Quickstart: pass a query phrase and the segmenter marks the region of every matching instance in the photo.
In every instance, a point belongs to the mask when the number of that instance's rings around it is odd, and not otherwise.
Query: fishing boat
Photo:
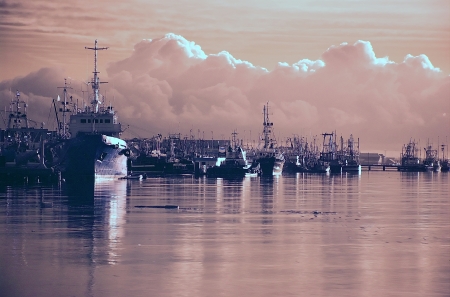
[[[125,141],[120,138],[122,130],[121,125],[118,120],[117,113],[111,105],[107,106],[102,105],[103,97],[99,91],[101,82],[98,76],[99,72],[97,68],[97,55],[98,51],[107,49],[107,47],[98,47],[98,42],[96,39],[94,47],[84,47],[94,51],[94,76],[90,83],[93,91],[90,95],[91,106],[77,107],[72,111],[68,125],[68,133],[64,132],[63,137],[67,138],[63,164],[63,174],[67,177],[79,176],[98,177],[104,177],[109,178],[127,175],[127,158],[130,152]],[[66,123],[62,124],[65,128]],[[66,101],[66,95],[63,100]]]
[[[257,150],[256,155],[255,162],[260,165],[261,174],[265,176],[278,175],[282,173],[285,160],[283,153],[276,147],[276,142],[272,135],[273,123],[269,121],[269,106],[267,102],[263,109],[264,118],[263,125],[263,139],[264,143],[261,149]]]
[[[425,166],[426,171],[432,171],[437,172],[441,171],[441,166],[438,154],[438,150],[433,148],[432,145],[428,144],[426,148],[424,148],[425,152],[425,157],[423,161],[423,165]]]
[[[426,166],[422,163],[421,163],[419,158],[417,155],[418,148],[417,150],[415,141],[411,140],[410,141],[407,145],[406,143],[402,149],[402,152],[400,158],[401,162],[399,166],[397,167],[398,171],[411,172],[419,172],[426,171]]]
[[[322,153],[321,151],[319,160],[322,168],[328,165],[330,173],[342,173],[342,162],[338,159],[337,152],[337,146],[335,142],[334,137],[335,133],[322,133],[323,138]]]
[[[358,140],[356,149],[353,136],[351,133],[350,137],[347,142],[347,146],[343,149],[343,142],[341,137],[341,144],[342,150],[344,153],[342,155],[342,172],[358,172],[358,174],[361,170],[361,167],[359,157],[360,153],[359,148],[359,137]]]
[[[47,129],[31,127],[30,122],[31,121],[27,116],[27,103],[20,99],[20,92],[16,90],[16,95],[14,99],[11,100],[7,126],[6,129],[0,132],[0,154],[4,163],[12,163],[17,166],[24,165],[33,160],[41,159],[42,153],[41,149],[42,143],[48,131]],[[42,166],[44,166],[44,162],[40,162]]]
[[[442,155],[442,159],[440,161],[441,167],[441,171],[444,172],[448,172],[450,167],[449,165],[448,152],[448,145],[444,144],[442,144],[441,147]],[[447,153],[445,156],[445,149],[447,146]]]
[[[27,111],[28,104],[20,98],[20,93],[17,89],[15,98],[11,99],[8,115],[8,119],[5,130],[0,130],[0,176],[2,180],[19,180],[22,178],[38,178],[42,180],[49,177],[54,177],[54,172],[52,167],[52,159],[49,155],[48,145],[50,140],[55,136],[54,132],[44,128],[44,122],[38,128],[38,123],[28,118]]]
[[[242,147],[237,144],[236,137],[237,133],[233,131],[232,136],[232,143],[225,151],[223,147],[219,147],[219,152],[216,165],[211,167],[206,170],[206,175],[209,177],[232,177],[236,178],[243,177],[247,175],[257,175],[258,172],[248,162],[246,156],[246,151]],[[222,156],[225,154],[225,157]]]

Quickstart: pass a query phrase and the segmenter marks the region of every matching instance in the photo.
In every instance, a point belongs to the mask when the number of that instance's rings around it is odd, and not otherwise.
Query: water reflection
[[[142,181],[135,180],[82,182],[54,187],[0,187],[0,241],[1,272],[18,285],[15,291],[5,295],[32,296],[63,295],[86,296],[293,296],[305,294],[313,296],[346,296],[383,295],[387,292],[400,296],[445,296],[448,286],[446,278],[450,270],[448,245],[449,207],[449,174],[415,174],[392,172],[364,172],[358,175],[348,173],[324,175],[301,173],[296,175],[235,180],[185,177],[153,178]],[[134,206],[177,204],[181,209],[162,209],[138,208]]]
[[[125,224],[124,216],[126,212],[126,198],[127,180],[90,179],[79,180],[75,183],[65,183],[62,187],[62,194],[67,196],[67,219],[68,239],[73,245],[78,246],[77,253],[81,250],[86,255],[87,267],[87,292],[89,296],[93,296],[93,294],[98,265],[113,265],[117,264],[121,255],[119,253],[124,224]]]
[[[67,195],[67,203],[68,207],[67,214],[68,228],[76,231],[69,233],[69,236],[86,239],[85,244],[91,248],[90,255],[92,262],[105,262],[113,265],[117,260],[118,256],[116,250],[118,244],[123,233],[121,229],[124,223],[124,217],[126,210],[126,196],[127,180],[113,180],[89,179],[72,183],[67,183],[63,185],[62,190],[63,195]],[[101,258],[106,254],[107,258]]]

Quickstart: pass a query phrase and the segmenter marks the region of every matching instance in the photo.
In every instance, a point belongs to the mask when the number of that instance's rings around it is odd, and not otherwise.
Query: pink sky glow
[[[262,106],[269,101],[275,134],[281,141],[294,135],[310,137],[326,132],[337,131],[338,136],[360,138],[362,151],[397,152],[411,138],[420,140],[423,146],[428,139],[436,145],[450,136],[450,1],[339,1],[339,5],[333,1],[241,1],[237,4],[207,1],[82,1],[54,3],[50,1],[0,1],[0,106],[7,106],[12,96],[10,90],[19,90],[30,105],[29,116],[37,121],[48,122],[51,99],[62,94],[57,87],[63,85],[65,77],[71,82],[72,94],[80,102],[87,99],[85,82],[92,76],[93,53],[83,49],[99,39],[99,46],[110,46],[108,50],[99,53],[99,68],[101,80],[108,81],[100,90],[117,109],[123,126],[131,125],[123,137],[147,137],[161,133],[204,134],[206,138],[228,138],[235,129],[243,141],[256,140],[262,129]]]

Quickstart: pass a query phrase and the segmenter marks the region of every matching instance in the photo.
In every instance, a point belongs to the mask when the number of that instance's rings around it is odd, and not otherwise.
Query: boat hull
[[[285,161],[277,158],[273,156],[265,156],[267,157],[262,157],[256,160],[256,162],[260,165],[261,175],[268,176],[273,175],[277,175],[282,173],[284,164]]]
[[[342,168],[342,172],[361,172],[361,165],[357,164],[353,165],[343,165]]]
[[[206,174],[207,177],[217,177],[221,178],[232,177],[244,177],[249,171],[248,169],[240,167],[229,167],[219,166],[215,166],[207,169]]]
[[[125,142],[119,138],[107,136],[99,134],[93,134],[91,135],[82,135],[69,140],[67,144],[67,149],[63,171],[65,177],[69,177],[80,176],[113,178],[127,175],[127,154],[127,147]]]
[[[407,172],[423,172],[427,171],[426,167],[424,165],[420,164],[415,164],[411,165],[402,165],[398,166],[398,171]]]

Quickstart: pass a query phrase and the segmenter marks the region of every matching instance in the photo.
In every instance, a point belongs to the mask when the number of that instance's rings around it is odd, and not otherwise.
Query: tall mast
[[[264,147],[265,149],[269,148],[270,136],[271,131],[270,127],[273,126],[273,123],[269,122],[269,115],[268,117],[269,111],[269,106],[267,101],[267,105],[265,105],[263,110],[264,116],[263,128],[264,140]]]
[[[97,68],[97,51],[100,50],[105,50],[109,48],[107,47],[103,47],[101,48],[97,46],[98,42],[97,38],[95,41],[95,45],[92,49],[92,47],[85,47],[85,49],[95,50],[94,51],[94,77],[91,83],[93,91],[94,91],[93,98],[91,102],[94,112],[97,113],[98,111],[98,105],[102,103],[99,99],[99,84],[103,83],[107,83],[105,82],[100,82],[99,80]]]
[[[232,148],[235,149],[237,148],[238,144],[236,137],[238,133],[237,133],[235,129],[232,134]]]

